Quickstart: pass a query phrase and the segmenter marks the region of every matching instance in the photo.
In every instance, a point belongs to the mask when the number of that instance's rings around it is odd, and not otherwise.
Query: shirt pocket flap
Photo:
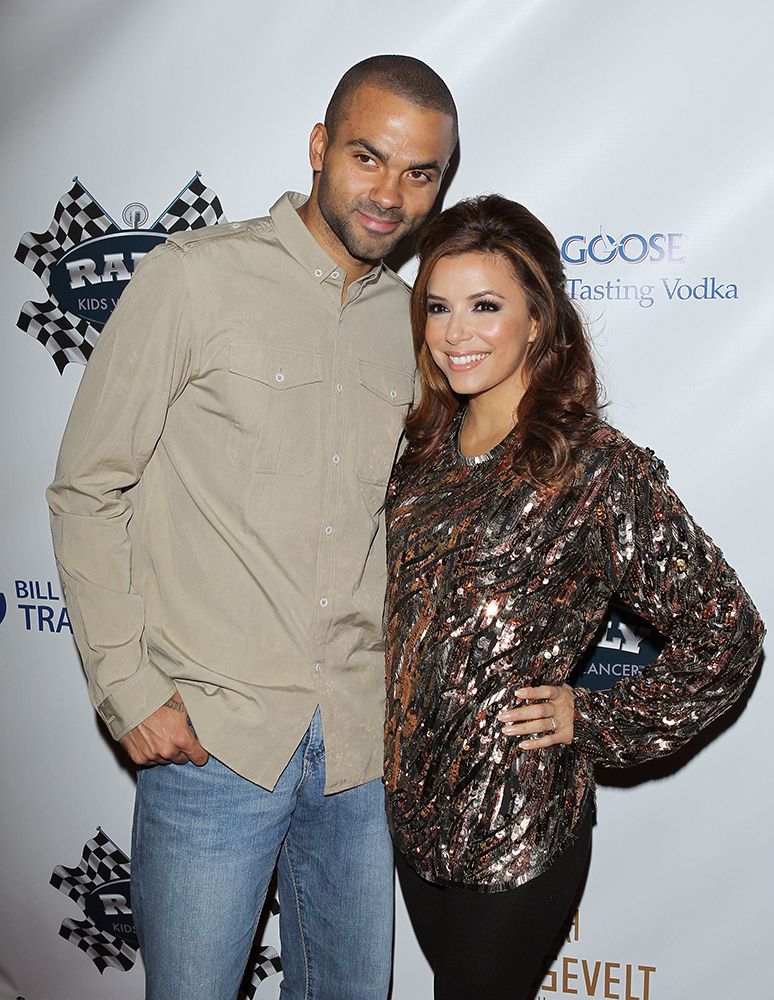
[[[240,375],[260,382],[275,389],[283,390],[324,380],[322,356],[286,348],[279,348],[253,343],[230,343],[229,348],[229,372]]]
[[[359,366],[359,376],[361,384],[370,391],[389,404],[397,406],[404,406],[412,402],[414,394],[414,381],[412,376],[400,371],[360,361]]]

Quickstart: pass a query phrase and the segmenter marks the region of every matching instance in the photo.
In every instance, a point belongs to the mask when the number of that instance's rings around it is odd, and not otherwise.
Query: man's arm
[[[121,738],[120,742],[135,764],[142,765],[175,763],[182,764],[189,760],[198,766],[207,763],[208,755],[199,742],[180,695],[176,694],[141,723]]]
[[[137,485],[161,435],[168,409],[184,388],[196,366],[196,345],[184,251],[167,243],[144,258],[101,335],[84,373],[61,445],[55,480],[47,491],[55,552],[77,645],[83,659],[93,703],[115,738],[120,740],[136,763],[178,759],[181,753],[194,760],[203,754],[184,713],[169,705],[180,700],[171,678],[149,661],[144,635],[145,617],[142,595],[133,591],[129,523],[133,514],[131,490]]]

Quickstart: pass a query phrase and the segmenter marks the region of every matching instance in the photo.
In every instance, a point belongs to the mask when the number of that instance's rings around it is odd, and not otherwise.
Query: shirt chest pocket
[[[252,343],[231,343],[229,347],[228,400],[230,423],[227,446],[228,459],[235,467],[255,473],[273,473],[289,475],[303,475],[315,468],[319,460],[319,440],[324,379],[322,357],[316,354]]]
[[[358,445],[357,474],[362,482],[386,486],[407,409],[413,398],[413,377],[403,372],[366,362],[360,361],[358,365],[359,370],[358,403]]]

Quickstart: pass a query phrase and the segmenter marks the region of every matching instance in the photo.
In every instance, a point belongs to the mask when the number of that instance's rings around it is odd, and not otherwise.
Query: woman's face
[[[441,258],[431,272],[427,290],[427,314],[425,338],[433,358],[456,393],[489,402],[515,407],[523,394],[522,369],[529,344],[535,339],[537,328],[535,321],[530,317],[526,297],[507,260],[499,255],[475,252]]]

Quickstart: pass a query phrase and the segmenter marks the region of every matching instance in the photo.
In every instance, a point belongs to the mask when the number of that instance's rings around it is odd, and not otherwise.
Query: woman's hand
[[[519,689],[516,693],[517,698],[524,703],[517,707],[501,711],[497,717],[503,724],[503,735],[529,738],[519,743],[521,749],[530,750],[543,748],[558,744],[571,744],[573,737],[574,703],[574,692],[571,686],[565,684],[560,686],[546,685]]]

